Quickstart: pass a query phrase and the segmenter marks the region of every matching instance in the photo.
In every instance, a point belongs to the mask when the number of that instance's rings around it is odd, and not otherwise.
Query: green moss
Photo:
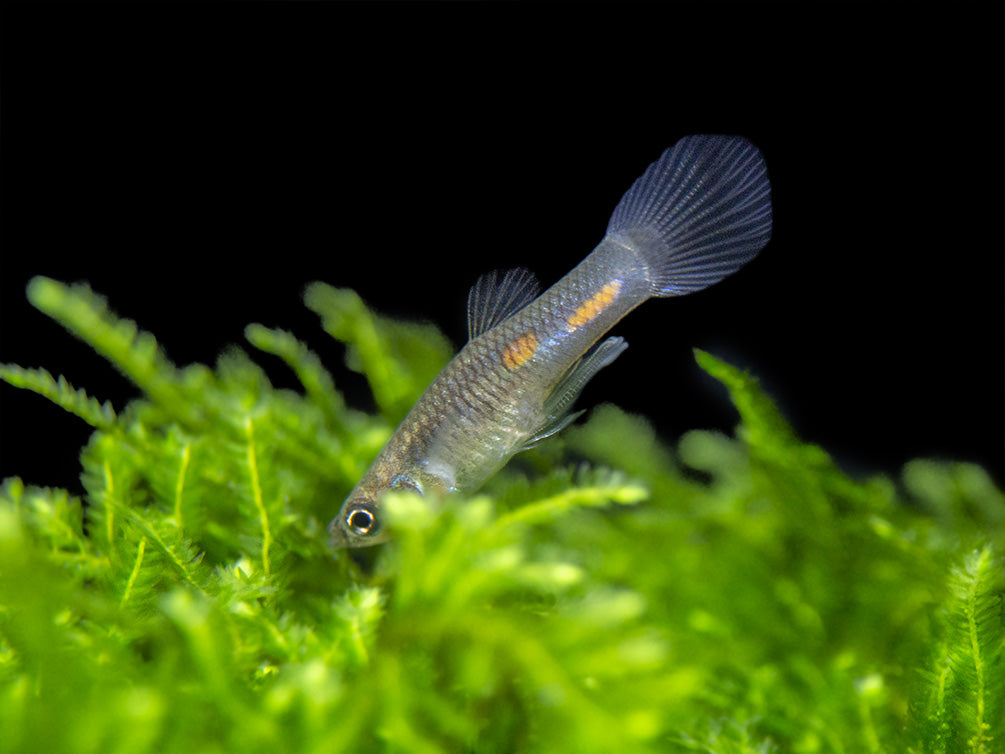
[[[369,311],[354,293],[314,284],[306,295],[328,332],[346,344],[349,366],[367,375],[380,415],[350,410],[318,358],[290,334],[251,324],[245,334],[252,345],[285,361],[303,384],[303,393],[277,389],[243,350],[227,350],[214,368],[171,365],[151,336],[113,315],[95,293],[39,278],[28,289],[32,302],[102,353],[145,392],[118,412],[44,371],[0,366],[5,381],[44,395],[95,428],[81,455],[85,499],[7,479],[0,490],[0,751],[146,752],[289,751],[512,752],[700,751],[705,752],[1000,751],[1005,743],[1005,628],[1002,609],[1005,500],[980,467],[920,460],[906,466],[901,489],[890,479],[852,480],[820,448],[802,442],[751,377],[700,351],[697,363],[724,384],[741,416],[736,438],[693,430],[673,450],[661,444],[646,421],[608,406],[504,470],[477,496],[429,500],[401,494],[387,501],[395,538],[366,570],[326,546],[325,525],[400,418],[450,354],[446,340],[433,329],[389,320]]]

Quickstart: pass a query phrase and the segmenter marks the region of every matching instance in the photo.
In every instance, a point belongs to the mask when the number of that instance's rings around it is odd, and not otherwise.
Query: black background
[[[23,288],[33,274],[89,282],[119,312],[155,334],[176,363],[210,362],[253,321],[290,329],[316,349],[358,406],[368,402],[361,378],[344,370],[341,352],[301,303],[302,288],[313,279],[353,288],[382,312],[435,322],[460,344],[467,287],[485,270],[524,265],[550,284],[580,260],[602,236],[609,213],[634,178],[679,136],[699,132],[742,133],[762,149],[772,177],[775,237],[759,258],[726,282],[691,297],[650,302],[617,326],[631,348],[588,387],[581,407],[609,400],[650,417],[669,442],[691,427],[732,429],[737,419],[721,388],[694,365],[690,349],[700,346],[755,372],[805,438],[823,445],[852,473],[893,472],[914,456],[977,460],[1005,480],[1005,246],[1003,242],[1003,59],[993,11],[963,8],[717,5],[706,7],[344,4],[98,5],[7,4],[2,11],[2,249],[0,253],[0,361],[47,368],[120,408],[136,390],[99,357],[27,304]],[[89,428],[39,397],[0,383],[0,475],[79,489],[77,452]],[[280,365],[261,356],[278,383],[293,385]]]

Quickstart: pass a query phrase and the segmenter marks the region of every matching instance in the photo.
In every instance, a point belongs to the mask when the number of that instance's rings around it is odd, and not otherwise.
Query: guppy
[[[770,239],[772,223],[770,186],[763,158],[757,148],[741,137],[696,134],[679,140],[638,178],[617,205],[602,241],[577,267],[541,295],[535,276],[523,269],[485,275],[471,289],[468,300],[469,341],[425,391],[345,501],[329,528],[334,547],[362,547],[386,541],[388,534],[381,520],[381,494],[392,489],[414,490],[421,494],[475,489],[501,468],[512,456],[562,429],[578,416],[569,409],[586,383],[628,347],[620,336],[597,341],[630,311],[651,297],[677,296],[700,290],[735,272],[758,253]]]

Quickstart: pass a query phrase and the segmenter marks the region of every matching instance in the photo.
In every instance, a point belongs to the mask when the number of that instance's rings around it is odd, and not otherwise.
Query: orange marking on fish
[[[515,369],[528,361],[536,351],[538,346],[538,341],[536,337],[531,331],[520,336],[508,344],[504,349],[502,355],[503,364],[510,369]]]
[[[597,293],[580,305],[572,315],[567,318],[568,331],[571,332],[586,324],[595,318],[614,301],[620,290],[622,283],[618,280],[614,280],[606,285]]]

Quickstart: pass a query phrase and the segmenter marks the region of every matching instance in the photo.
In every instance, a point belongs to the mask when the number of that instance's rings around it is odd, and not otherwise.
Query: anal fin
[[[530,448],[565,428],[581,415],[583,411],[570,413],[569,410],[584,387],[601,369],[614,361],[629,346],[622,337],[610,337],[594,347],[575,363],[559,381],[544,402],[544,413],[547,418],[523,445],[522,449]]]

